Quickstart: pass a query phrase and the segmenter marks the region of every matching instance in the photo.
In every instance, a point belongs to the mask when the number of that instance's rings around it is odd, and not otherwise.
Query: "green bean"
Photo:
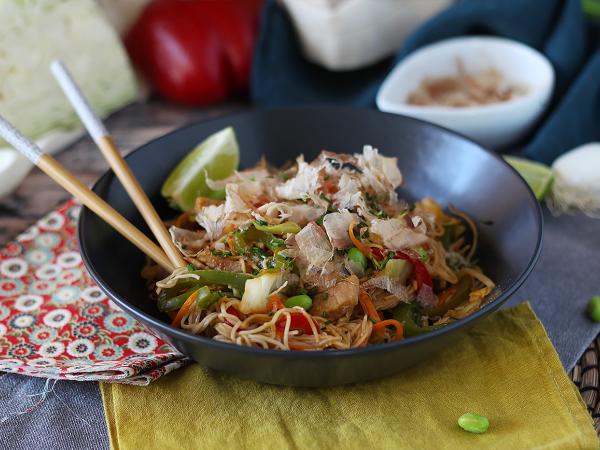
[[[355,262],[360,265],[363,269],[367,269],[367,259],[363,253],[357,248],[353,247],[348,250],[348,251],[347,255],[348,259]]]
[[[302,228],[297,224],[293,222],[287,222],[279,224],[273,225],[264,224],[258,221],[254,223],[254,226],[257,230],[274,234],[285,234],[290,233],[297,234]]]
[[[302,308],[307,311],[312,307],[312,300],[310,296],[303,294],[290,297],[284,301],[284,307],[290,308],[298,306]]]
[[[600,296],[595,296],[591,297],[587,305],[587,311],[590,318],[596,322],[600,322]]]
[[[489,420],[484,416],[474,413],[466,413],[459,417],[458,422],[459,426],[466,431],[473,433],[482,433],[486,432],[489,427]]]

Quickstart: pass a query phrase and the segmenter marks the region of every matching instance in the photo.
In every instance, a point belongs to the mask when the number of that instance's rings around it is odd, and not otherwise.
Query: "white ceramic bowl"
[[[379,110],[415,117],[444,126],[472,138],[485,146],[497,149],[507,146],[519,140],[532,127],[548,105],[554,86],[554,71],[549,61],[537,51],[516,41],[493,37],[459,37],[438,42],[415,51],[396,66],[385,80],[378,92],[376,102]],[[505,102],[470,107],[420,106],[407,104],[408,96],[418,88],[423,79],[457,75],[457,57],[461,60],[468,73],[474,73],[493,68],[499,71],[507,81],[526,87],[526,93]]]

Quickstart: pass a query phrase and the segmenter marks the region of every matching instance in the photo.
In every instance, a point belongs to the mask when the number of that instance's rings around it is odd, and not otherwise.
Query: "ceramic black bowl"
[[[364,144],[373,145],[386,155],[397,156],[405,181],[399,195],[408,200],[431,196],[443,204],[452,203],[469,214],[479,225],[481,242],[478,254],[482,268],[500,286],[493,300],[469,317],[430,333],[396,342],[351,350],[307,352],[254,349],[221,343],[171,327],[149,297],[140,275],[145,256],[86,208],[82,211],[79,223],[79,238],[84,262],[91,275],[105,293],[128,313],[168,340],[183,353],[207,367],[267,383],[300,386],[328,386],[374,379],[395,373],[426,358],[435,358],[435,352],[453,345],[462,332],[498,308],[520,286],[531,271],[539,255],[542,235],[542,220],[539,204],[521,177],[498,156],[466,138],[436,126],[410,118],[370,110],[333,107],[304,107],[283,109],[256,110],[187,126],[148,143],[127,156],[127,161],[162,217],[169,218],[175,214],[160,196],[161,185],[175,165],[199,142],[212,133],[228,126],[234,126],[241,149],[241,168],[252,166],[264,155],[271,164],[279,165],[291,160],[302,152],[309,161],[323,149],[338,152],[360,152]],[[134,224],[147,233],[148,229],[113,173],[107,171],[94,186],[94,190]]]

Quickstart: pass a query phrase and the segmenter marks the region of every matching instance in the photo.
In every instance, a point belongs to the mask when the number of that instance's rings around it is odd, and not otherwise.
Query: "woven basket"
[[[596,432],[600,435],[600,395],[599,391],[600,369],[599,365],[600,357],[600,335],[598,335],[586,350],[570,374],[570,377],[578,388],[585,403],[593,419]]]

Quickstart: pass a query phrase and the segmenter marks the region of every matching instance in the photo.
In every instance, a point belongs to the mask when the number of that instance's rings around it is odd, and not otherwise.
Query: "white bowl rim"
[[[417,117],[425,117],[431,115],[439,117],[452,115],[467,117],[472,115],[501,113],[518,107],[525,103],[542,99],[549,91],[551,96],[554,89],[555,77],[555,70],[547,57],[534,48],[515,40],[503,37],[480,35],[461,36],[439,40],[420,48],[409,54],[406,58],[399,62],[387,76],[378,91],[376,98],[376,103],[379,110],[386,112],[413,115]],[[387,100],[387,95],[396,73],[402,68],[410,64],[418,57],[435,47],[451,47],[468,42],[488,42],[502,44],[523,50],[528,53],[531,58],[537,60],[546,71],[541,84],[537,85],[524,94],[504,102],[464,107],[456,107],[436,105],[432,106],[425,106],[411,105],[404,102],[400,103]]]

